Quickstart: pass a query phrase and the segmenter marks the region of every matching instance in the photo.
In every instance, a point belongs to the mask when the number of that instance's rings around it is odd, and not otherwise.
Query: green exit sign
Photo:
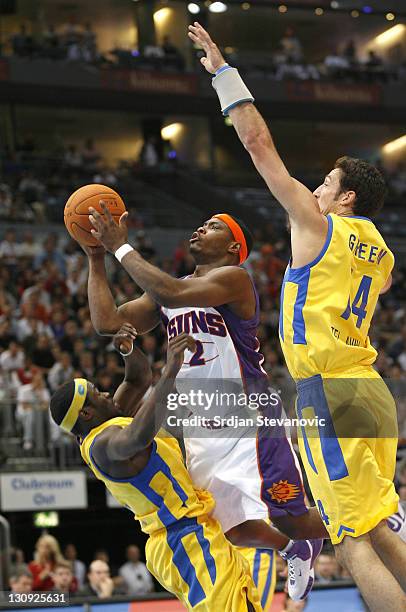
[[[33,514],[34,520],[34,526],[39,528],[43,528],[56,527],[59,525],[59,513],[54,511],[48,512],[38,512]]]

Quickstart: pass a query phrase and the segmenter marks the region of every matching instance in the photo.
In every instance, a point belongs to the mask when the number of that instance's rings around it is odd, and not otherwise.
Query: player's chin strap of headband
[[[74,379],[75,386],[74,395],[71,403],[67,411],[63,420],[60,425],[61,428],[68,432],[71,432],[77,420],[79,413],[83,406],[85,402],[87,395],[87,380],[83,378]]]
[[[240,265],[247,259],[248,255],[248,250],[246,240],[243,231],[238,223],[229,215],[224,213],[214,215],[214,218],[217,218],[224,222],[229,228],[233,235],[235,241],[240,243],[239,258],[239,263]]]

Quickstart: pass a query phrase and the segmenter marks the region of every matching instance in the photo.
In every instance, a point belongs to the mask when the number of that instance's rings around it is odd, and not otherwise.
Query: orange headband
[[[240,243],[241,247],[239,253],[239,263],[240,265],[247,259],[248,255],[248,250],[246,240],[243,232],[241,228],[237,222],[229,215],[225,213],[223,213],[212,216],[221,220],[228,226],[232,233],[235,241]]]

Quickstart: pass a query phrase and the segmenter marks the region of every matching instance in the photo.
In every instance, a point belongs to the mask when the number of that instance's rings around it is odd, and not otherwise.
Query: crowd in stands
[[[142,49],[125,49],[118,46],[105,53],[100,52],[97,42],[97,35],[89,21],[82,25],[71,21],[59,27],[51,24],[43,31],[37,35],[32,34],[26,24],[22,23],[17,31],[9,38],[8,53],[6,48],[5,53],[19,58],[40,59],[49,59],[55,61],[78,62],[115,68],[142,69],[146,70],[179,71],[185,71],[185,62],[184,58],[169,36],[165,35],[160,44],[147,45]]]
[[[45,152],[39,148],[31,134],[25,134],[13,152],[7,151],[0,152],[0,221],[43,223],[49,221],[61,221],[64,206],[70,194],[80,185],[94,182],[108,185],[114,188],[118,183],[123,184],[123,180],[135,178],[150,181],[158,173],[173,177],[174,186],[177,180],[176,170],[185,166],[170,141],[159,139],[155,136],[147,137],[138,156],[128,161],[123,160],[114,168],[107,166],[96,143],[90,138],[86,139],[81,146],[74,144],[62,145],[49,152]],[[406,193],[406,162],[399,162],[397,166],[388,169],[379,162],[377,164],[384,177],[388,186],[388,203],[395,207],[402,204]],[[304,175],[299,178],[312,189],[318,186],[314,182],[317,178]],[[138,218],[131,214],[131,222],[138,226],[143,227],[142,211]]]
[[[139,596],[155,591],[155,585],[151,575],[142,560],[139,547],[134,544],[129,544],[126,549],[122,564],[116,568],[110,565],[108,552],[103,549],[95,551],[92,561],[87,565],[78,558],[78,552],[76,546],[70,542],[65,545],[62,552],[58,540],[52,535],[45,533],[38,538],[32,560],[26,563],[23,550],[18,548],[12,549],[12,563],[9,581],[10,591],[17,593],[44,592],[64,593],[72,597],[96,597],[100,599],[105,599],[115,595]]]
[[[101,59],[97,45],[96,35],[92,28],[92,24],[88,22],[82,26],[75,23],[70,22],[58,28],[51,24],[42,32],[37,37],[32,34],[24,23],[20,25],[19,30],[11,36],[10,41],[11,52],[15,57],[26,58],[46,58],[54,60],[80,61],[93,63]]]
[[[293,27],[289,26],[271,53],[232,48],[226,47],[223,52],[228,62],[237,66],[245,73],[258,74],[264,77],[279,80],[289,79],[298,80],[343,80],[347,82],[386,82],[406,79],[406,61],[389,62],[372,48],[368,50],[366,57],[360,57],[356,44],[353,39],[346,40],[340,48],[333,48],[322,58],[309,58],[299,37]],[[11,36],[9,42],[9,51],[14,57],[31,58],[42,58],[95,64],[105,67],[135,70],[150,70],[184,72],[186,68],[185,57],[167,34],[162,41],[139,48],[127,49],[118,45],[107,52],[101,53],[98,48],[96,34],[90,22],[81,25],[71,21],[61,26],[50,25],[39,35],[33,36],[26,24],[21,24],[18,31]],[[200,58],[202,52],[198,49],[193,49],[193,60],[190,64],[195,71],[201,72]]]
[[[393,64],[387,61],[372,49],[368,50],[366,57],[361,57],[356,47],[354,40],[348,40],[342,47],[333,49],[322,58],[310,60],[306,55],[302,43],[292,27],[289,27],[279,42],[276,49],[271,53],[248,52],[234,49],[229,53],[225,53],[226,57],[230,64],[238,66],[245,73],[278,80],[334,80],[349,82],[362,82],[366,83],[377,82],[383,83],[406,79],[406,62]]]
[[[109,552],[105,549],[96,550],[87,564],[79,558],[76,545],[69,541],[62,547],[56,538],[48,533],[44,533],[37,540],[32,560],[27,563],[23,549],[12,548],[12,564],[10,570],[9,586],[11,591],[17,593],[44,592],[65,593],[72,597],[95,597],[103,599],[118,595],[131,597],[144,595],[155,591],[157,586],[141,558],[140,548],[135,544],[129,544],[123,552],[123,562],[115,566],[110,563]],[[351,580],[351,576],[338,564],[329,543],[316,561],[315,570],[316,583],[323,584],[345,580]],[[276,579],[283,584],[287,578],[287,564],[280,556],[276,554]]]

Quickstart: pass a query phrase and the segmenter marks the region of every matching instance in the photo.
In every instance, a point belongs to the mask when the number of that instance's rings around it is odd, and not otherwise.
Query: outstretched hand
[[[101,199],[100,204],[103,214],[101,214],[93,208],[89,208],[89,219],[94,229],[91,230],[92,235],[101,243],[106,250],[114,254],[114,253],[119,247],[128,242],[128,233],[127,222],[128,212],[124,212],[119,219],[119,224],[117,225],[112,216],[105,202]]]
[[[226,62],[219,49],[213,41],[208,33],[198,22],[194,22],[194,24],[189,26],[188,36],[194,43],[199,45],[203,49],[207,56],[201,58],[201,62],[202,64],[208,72],[213,74],[222,66],[226,63]]]

